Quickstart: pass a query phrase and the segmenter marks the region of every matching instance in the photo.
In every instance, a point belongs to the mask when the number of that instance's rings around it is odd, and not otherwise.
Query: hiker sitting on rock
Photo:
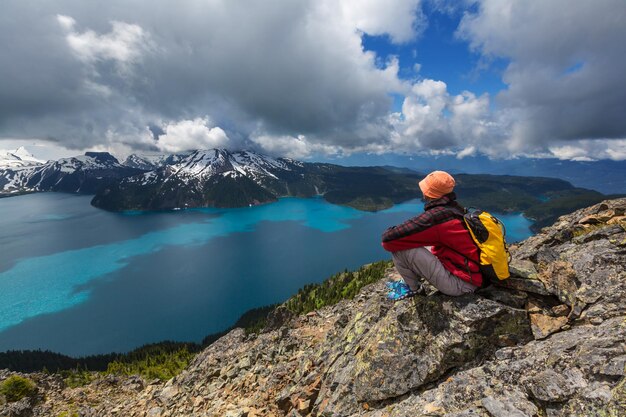
[[[482,277],[479,268],[479,253],[477,247],[465,226],[463,219],[464,209],[456,201],[456,196],[454,192],[455,181],[451,175],[443,171],[434,171],[418,183],[426,202],[424,213],[410,219],[399,225],[391,227],[382,234],[382,247],[392,253],[394,263],[404,282],[387,283],[391,290],[390,298],[399,299],[425,292],[420,282],[420,277],[425,279],[445,295],[456,296],[475,291],[482,283]]]

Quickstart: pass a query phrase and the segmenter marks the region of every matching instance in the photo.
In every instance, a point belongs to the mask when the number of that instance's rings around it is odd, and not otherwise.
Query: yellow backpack
[[[472,238],[478,247],[480,254],[480,269],[483,276],[486,280],[503,280],[509,278],[510,274],[508,265],[510,258],[510,254],[505,240],[506,231],[502,222],[494,216],[487,212],[478,210],[467,211],[464,215],[464,220]]]

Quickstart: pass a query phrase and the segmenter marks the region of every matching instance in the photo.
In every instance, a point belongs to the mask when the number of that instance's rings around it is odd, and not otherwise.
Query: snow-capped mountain
[[[249,151],[232,152],[224,149],[195,150],[187,154],[167,157],[153,157],[148,159],[132,155],[127,161],[150,163],[160,167],[135,176],[125,178],[102,189],[94,197],[91,205],[113,211],[136,210],[165,210],[196,207],[238,207],[272,202],[283,196],[309,197],[322,194],[328,202],[348,205],[365,210],[377,210],[391,206],[395,202],[418,197],[417,174],[403,174],[379,167],[344,167],[330,164],[306,163],[284,158],[275,158]]]
[[[291,169],[286,160],[274,159],[270,157],[247,151],[232,152],[222,149],[214,149],[205,151],[201,150],[195,151],[171,166],[176,176],[184,179],[201,178],[205,179],[213,176],[219,174],[223,176],[238,177],[248,177],[256,182],[260,182],[267,178],[277,178],[274,171],[290,171]]]
[[[0,170],[5,169],[11,169],[41,165],[47,161],[40,160],[36,158],[28,151],[24,147],[20,147],[14,151],[0,150]]]
[[[139,185],[143,186],[162,183],[179,183],[189,188],[201,189],[205,182],[216,175],[238,179],[240,183],[246,179],[252,181],[249,188],[254,184],[260,187],[266,187],[277,180],[279,171],[287,172],[294,168],[301,168],[302,164],[286,159],[276,159],[248,151],[232,152],[222,149],[200,150],[171,154],[134,154],[129,156],[123,164],[107,152],[88,152],[84,155],[43,163],[35,159],[23,149],[14,152],[2,154],[6,166],[0,167],[0,195],[12,195],[40,191],[59,191],[85,193],[95,193],[99,186],[115,182],[123,178],[131,177],[122,186]],[[260,193],[263,200],[269,197],[264,193]]]
[[[190,185],[199,185],[216,176],[235,178],[246,178],[261,186],[264,186],[291,171],[303,168],[302,163],[288,159],[281,158],[277,159],[249,151],[240,151],[232,152],[222,149],[192,151],[186,154],[162,155],[154,155],[149,158],[142,156],[130,155],[125,162],[131,166],[141,167],[154,166],[152,170],[142,175],[125,179],[123,183],[140,183],[145,186],[163,181],[178,181]]]
[[[282,170],[290,170],[289,165],[303,166],[295,161],[283,158],[277,159],[249,151],[237,151],[233,152],[223,149],[211,149],[209,150],[197,150],[174,154],[132,154],[123,163],[127,166],[147,170],[153,170],[169,166],[179,175],[191,178],[197,176],[207,177],[218,173],[226,175],[240,175],[259,178],[265,176],[276,178],[272,171],[277,169]]]
[[[121,165],[117,159],[108,153],[104,152],[88,152],[83,155],[34,165],[0,169],[0,196],[10,195],[40,191],[58,191],[89,194],[95,193],[101,186],[124,177],[137,174],[143,171]]]
[[[154,166],[157,168],[142,174],[126,178],[97,194],[92,203],[96,206],[113,210],[136,209],[170,209],[180,207],[198,207],[209,206],[232,207],[263,203],[276,200],[277,196],[291,194],[287,188],[288,178],[292,177],[303,178],[295,172],[305,169],[302,163],[288,159],[274,158],[248,151],[231,152],[224,149],[213,149],[209,150],[198,150],[183,154],[167,155],[131,155],[125,162],[131,166],[142,167]],[[315,186],[308,186],[303,194],[310,195],[315,193]]]
[[[166,165],[172,165],[178,163],[182,159],[190,155],[194,151],[188,151],[175,154],[133,154],[127,157],[123,164],[124,165],[132,168],[136,168],[148,171],[156,169]]]
[[[248,151],[233,152],[222,149],[192,151],[170,155],[131,155],[123,165],[109,153],[88,152],[84,155],[32,166],[0,169],[0,197],[38,191],[57,191],[88,194],[95,194],[91,204],[97,207],[113,211],[138,210],[167,210],[197,207],[239,207],[272,202],[283,196],[309,197],[321,194],[326,201],[363,210],[374,211],[390,207],[394,204],[422,196],[417,183],[425,174],[389,167],[349,167],[320,163],[306,163],[284,158],[275,158]],[[488,210],[503,212],[525,210],[531,201],[535,209],[543,203],[542,196],[560,200],[564,207],[571,207],[570,200],[596,202],[605,197],[601,193],[575,188],[565,181],[547,178],[510,177],[458,174],[458,190],[468,205],[475,205]],[[533,216],[543,223],[544,212],[535,210]],[[553,220],[554,209],[550,208],[543,211],[550,213],[545,219]]]
[[[168,155],[130,155],[123,165],[109,153],[88,152],[84,155],[25,167],[0,169],[0,197],[40,191],[56,191],[89,194],[96,194],[91,202],[94,206],[114,211],[133,210],[156,210],[192,207],[238,207],[271,202],[282,196],[308,197],[322,194],[328,202],[349,205],[366,210],[375,210],[391,206],[396,201],[403,201],[417,196],[419,192],[416,179],[407,174],[400,174],[384,168],[343,167],[329,164],[306,163],[284,158],[274,158],[249,151],[233,152],[223,149],[192,151]]]

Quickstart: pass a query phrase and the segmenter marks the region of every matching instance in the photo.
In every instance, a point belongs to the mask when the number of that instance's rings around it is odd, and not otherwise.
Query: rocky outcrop
[[[165,384],[122,378],[99,379],[82,388],[68,389],[54,384],[45,389],[45,400],[33,407],[34,415],[55,415],[68,410],[86,416],[345,416],[439,416],[458,417],[481,416],[626,416],[626,290],[626,199],[609,201],[561,218],[557,223],[512,249],[512,278],[472,295],[454,298],[438,294],[420,296],[394,303],[387,300],[383,281],[367,286],[353,299],[299,317],[276,313],[270,328],[259,334],[246,335],[242,329],[235,329],[200,353],[185,371]],[[390,269],[386,278],[398,279],[397,271]]]

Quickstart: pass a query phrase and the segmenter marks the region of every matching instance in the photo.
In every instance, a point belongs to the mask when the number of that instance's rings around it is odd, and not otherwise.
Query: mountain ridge
[[[343,205],[366,211],[377,211],[422,196],[417,183],[425,174],[404,168],[386,167],[346,167],[332,164],[302,162],[287,158],[275,158],[248,151],[228,151],[224,149],[186,151],[174,154],[131,155],[122,163],[106,152],[88,152],[84,155],[23,167],[0,169],[0,197],[47,191],[93,194],[92,206],[112,211],[174,210],[201,207],[240,207],[274,202],[282,196],[309,197],[321,195],[329,203]],[[607,197],[598,192],[574,187],[566,181],[551,178],[480,174],[454,174],[457,181],[456,191],[462,204],[502,213],[520,212],[534,221],[533,231],[552,223],[560,214],[595,203]]]
[[[336,194],[338,188],[345,192],[348,187],[357,194],[349,202],[361,209],[377,209],[389,207],[397,202],[415,198],[420,193],[415,180],[417,174],[406,174],[412,179],[401,184],[397,179],[406,179],[402,175],[376,167],[364,168],[347,168],[332,164],[306,163],[287,158],[274,158],[249,151],[228,151],[224,149],[198,150],[185,154],[146,159],[132,156],[131,161],[139,166],[146,166],[156,160],[159,166],[141,176],[129,177],[107,187],[97,194],[92,202],[94,206],[114,211],[133,210],[156,210],[213,206],[218,207],[235,207],[261,204],[271,202],[282,196],[310,197],[323,194],[327,200],[341,200]],[[353,200],[362,199],[360,204]]]
[[[379,156],[357,155],[343,158],[342,163],[349,165],[363,165],[374,161],[397,167],[406,167],[411,168],[417,166],[427,172],[438,169],[447,171],[454,175],[459,173],[476,174],[512,175],[523,176],[530,172],[537,176],[563,179],[573,184],[577,187],[592,189],[605,194],[626,193],[626,160],[611,160],[583,161],[561,160],[554,158],[515,157],[503,159],[494,159],[482,154],[464,157],[460,159],[455,155],[396,155],[392,154]]]
[[[285,158],[273,158],[247,151],[230,151],[218,149],[170,155],[154,155],[148,158],[130,155],[129,160],[136,166],[159,166],[142,176],[128,177],[101,190],[91,202],[94,206],[113,211],[138,210],[167,210],[200,207],[234,207],[270,203],[283,196],[309,197],[321,194],[329,203],[345,205],[362,210],[375,211],[387,208],[404,201],[422,197],[416,182],[425,174],[404,168],[374,166],[370,167],[345,167],[333,164],[301,162]],[[457,174],[457,190],[463,204],[500,212],[524,212],[532,207],[538,228],[548,224],[560,214],[600,201],[603,195],[595,191],[576,188],[566,181],[551,178],[480,174]],[[540,206],[550,199],[549,208],[546,214],[534,206]],[[567,199],[574,194],[578,200]]]
[[[115,157],[106,152],[87,152],[83,155],[30,165],[4,169],[0,168],[0,196],[9,196],[35,192],[50,191],[91,194],[104,185],[123,177],[137,174],[143,171],[121,165]]]

